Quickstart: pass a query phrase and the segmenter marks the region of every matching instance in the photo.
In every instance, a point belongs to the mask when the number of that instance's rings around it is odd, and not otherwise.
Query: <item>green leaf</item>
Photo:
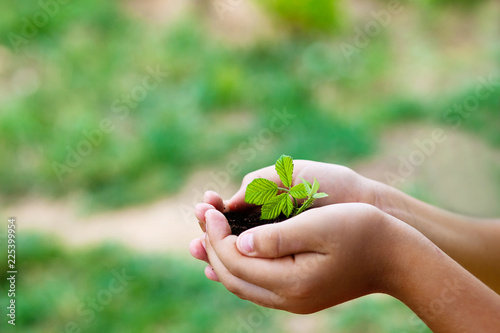
[[[282,182],[285,187],[291,187],[292,182],[293,170],[294,169],[293,160],[290,156],[284,155],[282,155],[278,160],[276,163],[275,168]]]
[[[295,198],[298,199],[303,199],[307,197],[308,197],[308,193],[304,184],[302,183],[301,183],[292,187],[290,191],[290,195]]]
[[[293,211],[294,209],[294,205],[289,195],[286,195],[286,200],[283,201],[284,205],[282,208],[282,212],[283,212],[285,216],[289,217]]]
[[[315,177],[314,180],[314,184],[313,182],[311,193],[314,195],[319,189],[320,184],[319,183]]]
[[[276,196],[278,192],[278,188],[277,184],[271,181],[264,178],[255,179],[247,186],[245,194],[245,202],[252,204],[261,205],[267,202]]]
[[[279,216],[282,212],[288,217],[291,213],[293,209],[293,204],[288,194],[286,193],[282,193],[272,199],[262,206],[261,214],[261,218],[266,220],[273,219]]]
[[[312,185],[306,180],[304,178],[300,177],[303,183],[308,194],[312,193],[311,192],[311,189]]]
[[[329,195],[323,192],[319,193],[315,193],[312,197],[315,199],[319,199],[322,198],[329,197]]]

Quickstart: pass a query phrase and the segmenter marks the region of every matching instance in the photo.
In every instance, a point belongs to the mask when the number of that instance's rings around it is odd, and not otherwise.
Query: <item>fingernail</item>
[[[207,231],[208,231],[210,227],[208,226],[212,223],[210,223],[210,219],[208,215],[211,210],[212,209],[210,209],[206,211],[205,214],[205,226]]]
[[[206,234],[204,234],[201,238],[201,242],[204,249],[206,250],[205,240],[206,238]]]
[[[246,233],[241,236],[240,243],[241,248],[247,253],[250,253],[254,251],[254,240],[253,233]]]

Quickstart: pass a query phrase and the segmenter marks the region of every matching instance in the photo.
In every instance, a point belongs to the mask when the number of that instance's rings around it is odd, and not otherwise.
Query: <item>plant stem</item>
[[[292,197],[294,201],[294,209],[295,207],[294,211],[296,211],[298,207],[298,202],[296,198],[292,196]]]
[[[296,214],[294,215],[297,215],[301,213],[305,210],[310,207],[315,200],[312,196],[310,197],[308,197],[308,198],[302,205],[298,210]]]

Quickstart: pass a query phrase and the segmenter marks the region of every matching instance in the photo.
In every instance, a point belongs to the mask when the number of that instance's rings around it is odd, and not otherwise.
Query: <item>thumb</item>
[[[248,230],[241,234],[237,240],[237,248],[242,254],[253,257],[270,258],[277,258],[289,255],[307,252],[323,252],[325,242],[325,231],[322,223],[313,223],[314,218],[313,210],[300,215],[289,219],[283,222],[259,226]]]

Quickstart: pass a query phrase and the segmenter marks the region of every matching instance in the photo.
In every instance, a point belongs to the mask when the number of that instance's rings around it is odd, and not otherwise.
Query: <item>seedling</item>
[[[279,187],[276,183],[264,178],[256,178],[247,186],[245,194],[245,202],[258,205],[262,205],[261,214],[261,220],[269,220],[277,218],[281,213],[288,217],[297,215],[310,208],[316,199],[328,197],[327,193],[318,193],[319,187],[319,183],[315,177],[312,185],[306,180],[301,177],[302,182],[292,187],[292,179],[294,167],[293,160],[290,156],[283,155],[276,161],[275,168],[277,173],[282,182],[284,187]],[[301,205],[298,204],[300,199],[305,199]]]

